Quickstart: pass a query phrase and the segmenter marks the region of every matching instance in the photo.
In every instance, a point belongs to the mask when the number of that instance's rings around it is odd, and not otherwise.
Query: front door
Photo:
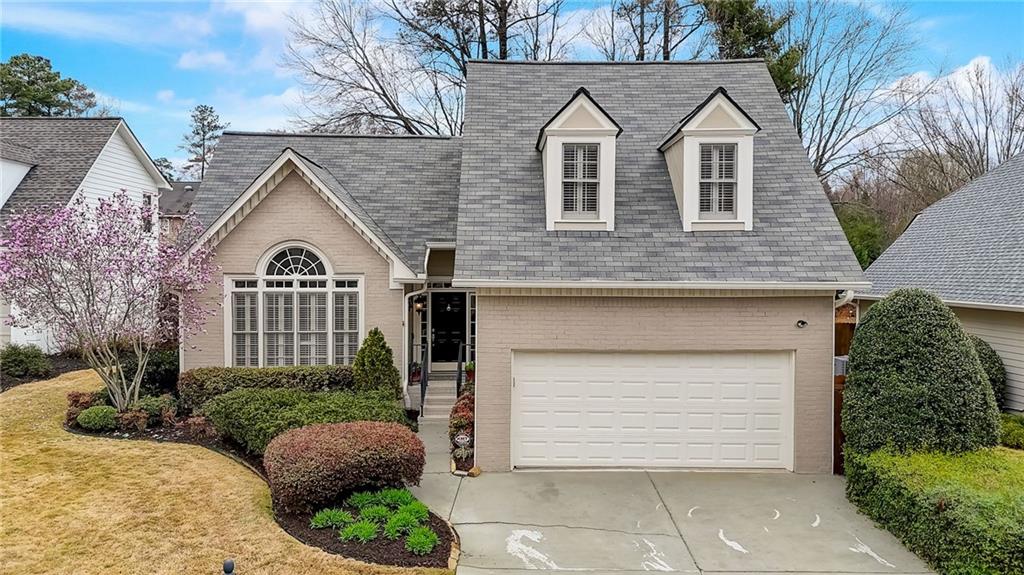
[[[460,344],[466,341],[466,292],[433,292],[431,296],[430,312],[431,316],[431,360],[434,365],[457,362]]]

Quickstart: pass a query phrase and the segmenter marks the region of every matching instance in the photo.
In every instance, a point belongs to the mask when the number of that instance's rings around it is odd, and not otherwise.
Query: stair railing
[[[429,382],[429,375],[428,350],[427,346],[422,346],[421,354],[420,390],[420,413],[421,417],[423,414],[425,399]]]
[[[462,384],[464,368],[464,363],[466,348],[466,344],[462,342],[459,342],[457,360],[456,383],[456,397],[460,397],[461,395]]]

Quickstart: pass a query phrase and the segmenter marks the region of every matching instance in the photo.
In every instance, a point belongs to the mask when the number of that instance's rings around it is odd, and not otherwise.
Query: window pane
[[[713,159],[713,146],[709,144],[701,144],[700,149],[700,179],[703,180],[712,178],[713,171],[712,167]]]
[[[590,213],[596,213],[598,204],[598,186],[596,182],[582,182],[578,184],[581,188],[580,211]]]
[[[719,191],[718,196],[718,202],[717,211],[724,213],[732,213],[735,209],[735,183],[729,182],[723,182],[718,184]]]
[[[711,212],[713,204],[712,198],[713,194],[713,188],[714,184],[709,182],[701,182],[700,185],[699,208],[700,212]]]
[[[310,251],[303,248],[288,248],[279,252],[272,258],[267,267],[266,274],[273,276],[302,275],[308,276],[313,275],[326,275],[326,268],[321,259]]]
[[[335,292],[334,297],[334,364],[351,364],[358,350],[359,340],[359,315],[358,302],[359,296],[358,292]]]
[[[233,365],[237,367],[258,367],[257,304],[257,293],[233,293],[232,297],[233,353]]]
[[[300,365],[323,365],[327,363],[327,293],[298,293],[298,339],[299,343],[298,358]]]
[[[295,365],[295,345],[293,293],[264,293],[264,320],[266,365],[272,366]]]
[[[563,182],[563,196],[562,194],[563,208],[563,212],[573,212],[577,211],[576,189],[577,182]]]

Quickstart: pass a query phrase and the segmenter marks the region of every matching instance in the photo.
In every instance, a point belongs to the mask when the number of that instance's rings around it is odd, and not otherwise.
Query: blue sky
[[[165,156],[178,160],[184,155],[176,149],[187,126],[189,108],[197,103],[212,104],[233,129],[258,130],[287,128],[301,101],[301,86],[281,61],[288,32],[288,13],[307,14],[313,4],[303,0],[183,2],[52,2],[5,0],[0,4],[0,55],[4,60],[23,51],[51,58],[55,69],[88,85],[123,115],[153,157]],[[1024,58],[1024,0],[1001,2],[911,2],[909,7],[918,41],[914,69],[931,73],[963,66],[976,57],[988,57],[997,63],[1009,57]],[[586,47],[579,48],[576,57],[588,58]],[[594,5],[583,1],[574,4],[583,9]]]

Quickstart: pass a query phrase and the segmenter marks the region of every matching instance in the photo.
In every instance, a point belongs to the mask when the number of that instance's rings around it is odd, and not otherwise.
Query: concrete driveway
[[[477,478],[458,479],[449,474],[443,421],[422,423],[420,432],[428,448],[427,471],[415,494],[437,513],[449,519],[461,536],[462,554],[457,574],[503,573],[513,575],[539,569],[584,571],[599,575],[651,571],[707,573],[932,573],[925,564],[888,533],[877,528],[845,500],[841,478],[774,473],[593,471],[486,473]]]

